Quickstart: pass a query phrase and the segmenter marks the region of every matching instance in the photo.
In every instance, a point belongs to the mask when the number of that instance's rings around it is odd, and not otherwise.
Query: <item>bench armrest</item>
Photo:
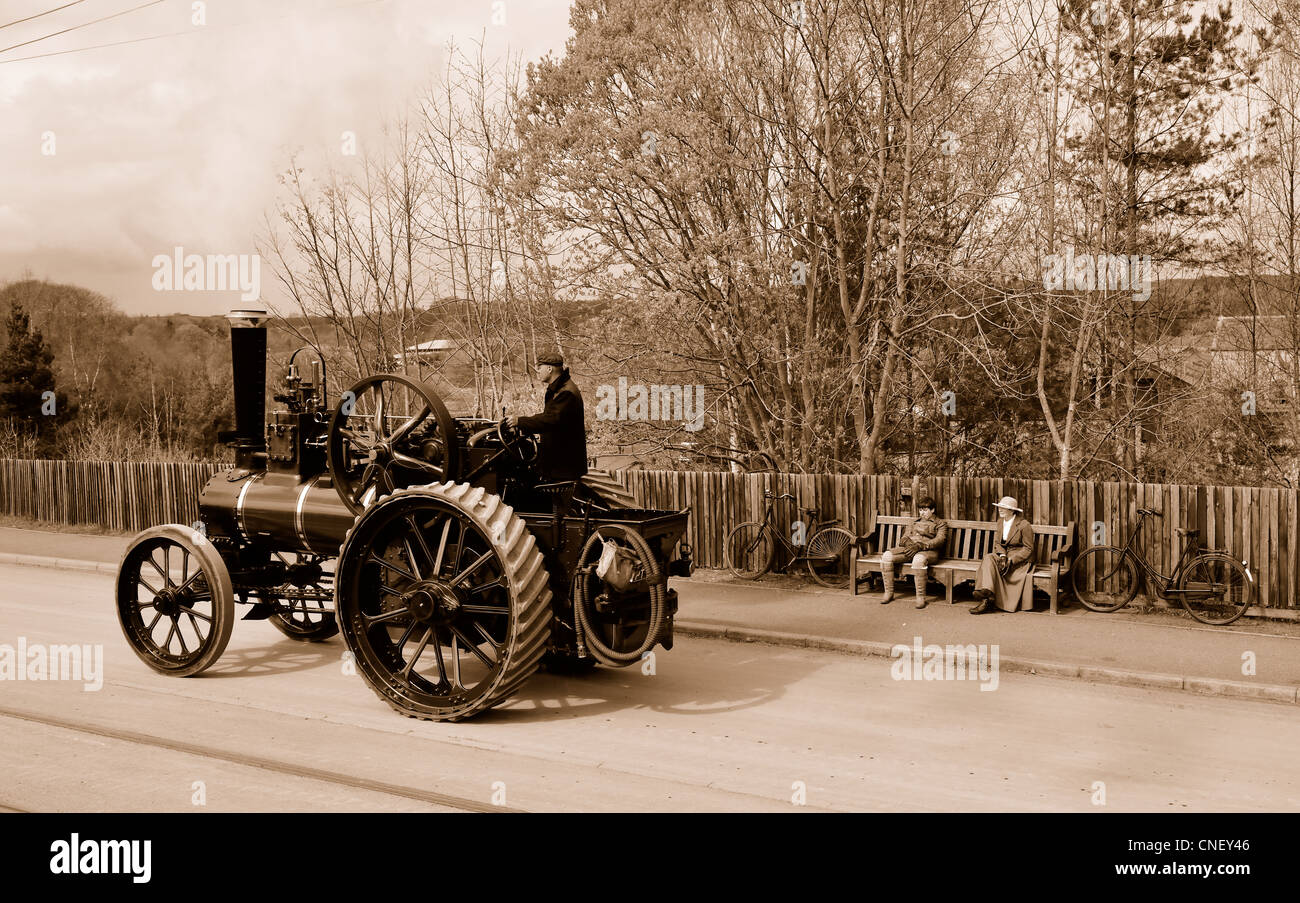
[[[872,551],[869,546],[878,542],[879,527],[877,526],[872,529],[870,533],[855,538],[855,545],[861,552],[866,553]]]
[[[1050,559],[1050,563],[1055,564],[1064,558],[1068,558],[1072,554],[1074,545],[1074,536],[1072,531],[1068,536],[1065,544],[1052,553]]]

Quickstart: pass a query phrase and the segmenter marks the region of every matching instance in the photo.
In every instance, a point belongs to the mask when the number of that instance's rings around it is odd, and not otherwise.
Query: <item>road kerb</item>
[[[1297,688],[1271,685],[1254,684],[1240,681],[1232,681],[1210,678],[1185,678],[1185,689],[1201,694],[1262,699],[1284,702],[1296,703],[1299,694]]]
[[[1080,666],[1078,675],[1080,679],[1093,682],[1112,683],[1138,687],[1183,690],[1185,685],[1185,679],[1181,676],[1149,672],[1140,672],[1102,667]]]

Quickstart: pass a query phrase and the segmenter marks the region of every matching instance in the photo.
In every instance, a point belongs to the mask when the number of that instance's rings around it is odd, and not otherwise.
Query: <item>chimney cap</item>
[[[226,316],[232,328],[264,328],[270,315],[265,308],[257,307],[232,309]]]

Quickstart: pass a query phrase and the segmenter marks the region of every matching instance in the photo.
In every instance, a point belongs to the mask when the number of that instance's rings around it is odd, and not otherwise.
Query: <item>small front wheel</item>
[[[725,546],[726,564],[733,574],[742,579],[753,580],[767,572],[771,566],[775,552],[774,542],[765,524],[760,522],[748,522],[735,527],[728,535]]]
[[[1182,574],[1178,585],[1179,595],[1184,606],[1192,617],[1202,623],[1219,626],[1230,624],[1242,616],[1249,605],[1253,594],[1253,585],[1242,563],[1224,552],[1206,552],[1197,556]]]
[[[137,656],[154,670],[173,676],[194,676],[218,661],[230,638],[235,614],[232,585],[225,562],[202,533],[180,525],[163,525],[146,530],[132,539],[118,572],[116,588],[118,618],[127,641]]]
[[[1113,612],[1125,606],[1136,596],[1138,588],[1138,575],[1135,563],[1126,550],[1111,546],[1094,546],[1080,555],[1071,568],[1071,584],[1075,597],[1088,609],[1100,612]]]

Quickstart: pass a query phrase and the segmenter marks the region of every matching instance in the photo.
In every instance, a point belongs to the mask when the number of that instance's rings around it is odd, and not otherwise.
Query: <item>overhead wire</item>
[[[54,37],[72,32],[105,21],[115,18],[152,6],[165,2],[167,0],[149,0],[144,3],[126,10],[108,15],[79,25],[73,26],[36,38],[5,47],[0,49],[0,53],[26,46]]]
[[[217,31],[252,23],[252,19],[223,26],[209,26],[204,29],[195,28],[110,42],[83,47],[54,51],[7,59],[0,59],[0,65],[44,58],[105,48],[138,43],[171,37],[197,34],[204,31]],[[388,0],[357,0],[357,2],[346,3],[318,10],[323,12],[388,2]],[[292,15],[285,15],[262,20],[271,21],[292,17]]]
[[[34,20],[69,7],[85,2],[85,0],[71,0],[73,1],[40,13],[6,23],[0,25],[0,29],[6,28],[15,25]]]

